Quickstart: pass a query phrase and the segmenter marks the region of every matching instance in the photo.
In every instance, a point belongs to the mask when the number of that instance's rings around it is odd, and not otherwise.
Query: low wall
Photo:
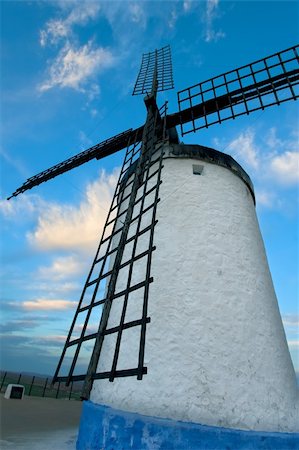
[[[183,422],[146,416],[118,410],[105,406],[86,401],[83,405],[82,413],[77,444],[77,450],[126,450],[130,449],[139,450],[198,450],[202,449],[211,450],[251,450],[255,449],[268,450],[295,450],[299,448],[299,434],[285,433],[253,432],[206,426],[193,423]]]

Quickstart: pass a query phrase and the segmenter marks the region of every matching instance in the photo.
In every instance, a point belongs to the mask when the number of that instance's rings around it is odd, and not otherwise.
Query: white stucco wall
[[[91,396],[92,401],[143,414],[219,426],[270,431],[295,431],[298,414],[298,394],[294,371],[289,353],[251,194],[243,181],[226,168],[188,158],[166,158],[164,164],[157,215],[158,223],[155,230],[154,243],[158,249],[153,253],[152,272],[155,281],[150,285],[149,308],[150,323],[147,327],[145,357],[148,374],[139,382],[135,377],[95,381]],[[140,326],[123,331],[118,369],[137,367]],[[98,371],[110,370],[116,334],[105,338]],[[137,294],[131,296],[125,321],[141,318],[142,299]],[[108,327],[118,325],[122,302],[113,301]],[[204,164],[203,175],[193,175],[192,164]],[[143,272],[144,267],[139,266],[135,275]]]

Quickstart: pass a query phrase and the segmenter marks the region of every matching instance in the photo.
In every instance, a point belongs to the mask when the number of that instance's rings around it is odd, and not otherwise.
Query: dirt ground
[[[25,396],[23,400],[5,399],[2,394],[0,397],[0,428],[1,448],[9,449],[27,448],[27,443],[39,440],[39,436],[48,436],[49,440],[51,436],[63,436],[71,433],[74,441],[78,430],[82,405],[81,401],[75,401]],[[56,443],[56,450],[60,450]],[[40,448],[47,448],[41,445]]]

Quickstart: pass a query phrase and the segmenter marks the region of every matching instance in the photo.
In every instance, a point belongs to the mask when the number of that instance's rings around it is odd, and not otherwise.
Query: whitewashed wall
[[[154,281],[150,286],[149,311],[151,322],[147,327],[145,361],[148,371],[141,382],[133,378],[120,378],[111,383],[107,380],[95,381],[91,397],[92,401],[143,414],[226,427],[271,431],[295,431],[298,414],[298,394],[294,371],[289,353],[251,194],[243,181],[226,168],[188,158],[166,158],[164,164],[157,218],[154,240],[157,250],[153,253],[152,274]],[[118,369],[137,367],[140,327],[124,330]],[[110,370],[115,337],[111,335],[105,339],[99,367],[99,371]],[[142,300],[136,296],[130,299],[126,321],[140,319]],[[121,302],[113,302],[108,327],[119,324]],[[192,164],[204,164],[203,175],[193,175]],[[140,266],[135,274],[136,278],[145,269]]]

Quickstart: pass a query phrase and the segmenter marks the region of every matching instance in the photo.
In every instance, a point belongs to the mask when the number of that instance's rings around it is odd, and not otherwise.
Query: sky
[[[92,161],[8,201],[7,197],[29,177],[89,147],[131,127],[136,128],[144,123],[146,112],[142,96],[131,96],[143,53],[171,44],[175,89],[158,94],[158,104],[169,100],[169,113],[178,111],[177,91],[297,44],[299,31],[299,2],[293,1],[146,1],[9,1],[1,1],[1,140],[0,144],[1,176],[0,216],[1,226],[1,370],[53,374],[85,280],[99,241],[123,156],[124,150],[99,161]],[[298,102],[290,101],[283,104],[179,137],[185,143],[195,143],[211,147],[232,155],[250,175],[255,187],[258,216],[290,351],[296,371],[299,372],[298,299],[298,134]]]

